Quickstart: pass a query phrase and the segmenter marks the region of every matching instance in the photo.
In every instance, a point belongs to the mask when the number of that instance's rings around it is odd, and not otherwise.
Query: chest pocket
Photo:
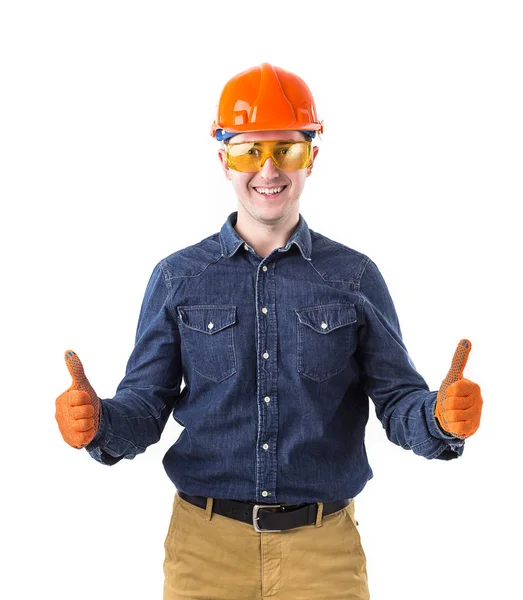
[[[321,305],[302,308],[295,311],[297,315],[297,369],[299,373],[317,382],[323,381],[337,374],[348,366],[350,356],[355,352],[357,340],[356,335],[357,314],[355,304],[334,304],[332,305]]]
[[[208,305],[199,305],[197,306],[178,306],[177,310],[180,323],[180,333],[182,344],[186,351],[192,368],[203,376],[216,382],[220,382],[236,373],[236,362],[234,328],[236,321],[236,306]]]

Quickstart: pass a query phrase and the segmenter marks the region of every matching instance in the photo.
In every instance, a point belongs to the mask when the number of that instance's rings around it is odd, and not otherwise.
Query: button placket
[[[268,265],[262,265],[257,274],[256,287],[257,324],[258,338],[258,356],[260,357],[257,361],[258,380],[257,397],[259,422],[256,452],[256,495],[261,494],[262,497],[275,496],[274,488],[276,481],[276,454],[273,450],[274,445],[270,443],[277,436],[277,406],[270,401],[275,398],[266,394],[272,387],[272,381],[276,381],[276,375],[274,371],[277,367],[276,352],[277,340],[276,319],[270,318],[267,306],[262,304],[273,305],[275,292],[274,277],[274,269],[269,269]]]

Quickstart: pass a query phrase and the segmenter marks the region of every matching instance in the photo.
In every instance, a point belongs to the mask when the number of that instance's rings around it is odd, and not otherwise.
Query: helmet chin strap
[[[224,141],[229,139],[234,136],[245,132],[229,132],[224,129],[216,129],[216,137],[217,141]],[[296,130],[309,136],[312,138],[314,138],[316,134],[316,131],[306,130],[308,131],[300,130]]]

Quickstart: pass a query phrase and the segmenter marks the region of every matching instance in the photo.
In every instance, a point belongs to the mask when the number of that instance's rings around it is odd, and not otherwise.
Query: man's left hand
[[[435,415],[442,428],[453,436],[464,439],[472,435],[479,427],[483,401],[479,385],[463,377],[463,372],[472,346],[469,340],[463,338],[459,343],[453,357],[451,367],[438,392],[435,407]]]

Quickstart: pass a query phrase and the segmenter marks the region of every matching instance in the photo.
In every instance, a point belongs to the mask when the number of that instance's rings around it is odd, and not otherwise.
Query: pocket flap
[[[355,304],[337,304],[335,305],[324,305],[302,308],[295,311],[301,323],[310,327],[318,333],[328,333],[337,328],[353,323],[357,321],[357,316]]]
[[[197,306],[178,306],[177,310],[182,322],[188,327],[211,335],[235,323],[236,321],[236,306],[228,306],[210,305],[204,306],[201,305]]]

